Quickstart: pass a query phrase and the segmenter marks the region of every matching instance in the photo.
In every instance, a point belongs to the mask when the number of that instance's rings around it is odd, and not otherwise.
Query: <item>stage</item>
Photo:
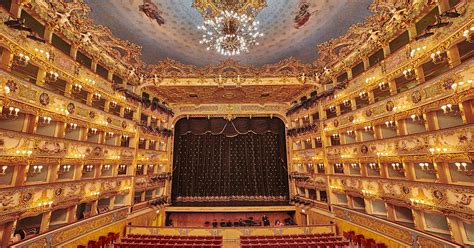
[[[170,218],[174,227],[212,227],[212,223],[215,222],[219,223],[219,228],[221,222],[230,222],[232,223],[239,222],[240,219],[247,220],[252,217],[255,222],[255,225],[260,226],[262,221],[262,216],[267,215],[270,221],[270,226],[274,226],[276,219],[283,223],[285,219],[294,217],[295,209],[293,206],[252,206],[250,207],[168,207],[166,210],[166,216],[168,223]]]

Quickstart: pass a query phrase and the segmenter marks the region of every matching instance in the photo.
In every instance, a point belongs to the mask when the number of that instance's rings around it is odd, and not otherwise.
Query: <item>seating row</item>
[[[181,240],[185,239],[190,240],[222,240],[222,236],[183,236],[163,235],[154,235],[134,234],[128,234],[127,237],[128,238],[150,239],[172,239]]]
[[[307,243],[303,243],[281,244],[249,244],[241,245],[241,248],[272,248],[276,247],[281,248],[345,248],[350,247],[350,242],[348,241],[338,241],[336,242],[325,242]]]
[[[331,237],[336,235],[333,233],[318,233],[316,234],[303,234],[287,235],[283,235],[263,236],[240,236],[241,240],[244,239],[279,239],[298,238],[296,237],[303,238],[310,238],[327,237]]]
[[[306,242],[304,243],[325,242],[330,242],[343,241],[343,237],[337,236],[333,236],[335,237],[328,237],[308,238],[299,238],[301,237],[282,239],[257,239],[253,240],[251,239],[241,240],[241,244],[276,244],[295,243],[299,243]]]
[[[147,239],[127,238],[122,238],[120,243],[124,243],[145,244],[216,244],[218,245],[222,243],[222,240],[200,240],[196,239],[192,240],[182,239],[181,240],[177,239]]]
[[[199,244],[174,244],[176,245],[168,244],[142,244],[132,243],[134,244],[126,243],[116,243],[115,245],[114,243],[114,248],[218,248],[222,247],[221,245],[209,244],[203,244],[205,245]]]

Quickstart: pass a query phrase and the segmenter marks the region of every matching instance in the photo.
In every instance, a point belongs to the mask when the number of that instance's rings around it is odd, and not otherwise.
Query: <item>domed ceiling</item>
[[[198,44],[202,35],[196,27],[203,24],[203,17],[192,5],[194,0],[85,0],[91,9],[91,16],[97,24],[109,27],[116,36],[142,46],[142,59],[148,64],[156,64],[167,58],[173,59],[185,64],[190,64],[201,66],[212,64],[217,64],[229,58],[214,51],[207,51],[204,45]],[[256,18],[260,23],[260,30],[266,35],[258,40],[261,45],[251,48],[249,53],[231,57],[233,59],[244,64],[260,65],[276,63],[285,58],[294,57],[305,63],[312,63],[318,56],[316,45],[344,34],[352,24],[363,22],[366,17],[371,14],[367,7],[374,1],[370,0],[267,0],[267,5]],[[157,5],[164,22],[161,26],[156,20],[150,18],[138,9],[145,1]],[[310,16],[307,22],[298,27],[295,23],[295,17],[300,9],[301,3],[308,3]]]

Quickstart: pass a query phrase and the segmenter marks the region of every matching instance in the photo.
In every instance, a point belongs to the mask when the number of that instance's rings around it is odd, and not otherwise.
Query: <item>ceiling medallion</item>
[[[206,45],[207,50],[214,50],[222,55],[229,56],[238,55],[243,52],[248,52],[250,47],[258,45],[257,38],[262,37],[263,33],[259,32],[258,28],[259,22],[254,19],[258,14],[266,5],[266,0],[249,0],[245,1],[233,0],[195,0],[193,5],[201,14],[205,19],[203,25],[197,28],[203,32],[202,38],[198,43]]]

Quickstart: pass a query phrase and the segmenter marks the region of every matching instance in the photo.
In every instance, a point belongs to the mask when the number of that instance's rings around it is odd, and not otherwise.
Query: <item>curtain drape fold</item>
[[[174,205],[200,205],[204,203],[208,205],[268,205],[274,203],[280,205],[284,202],[288,203],[288,175],[286,161],[285,127],[281,120],[274,118],[238,118],[231,121],[215,118],[192,118],[178,121],[175,128],[174,164],[172,196]]]

